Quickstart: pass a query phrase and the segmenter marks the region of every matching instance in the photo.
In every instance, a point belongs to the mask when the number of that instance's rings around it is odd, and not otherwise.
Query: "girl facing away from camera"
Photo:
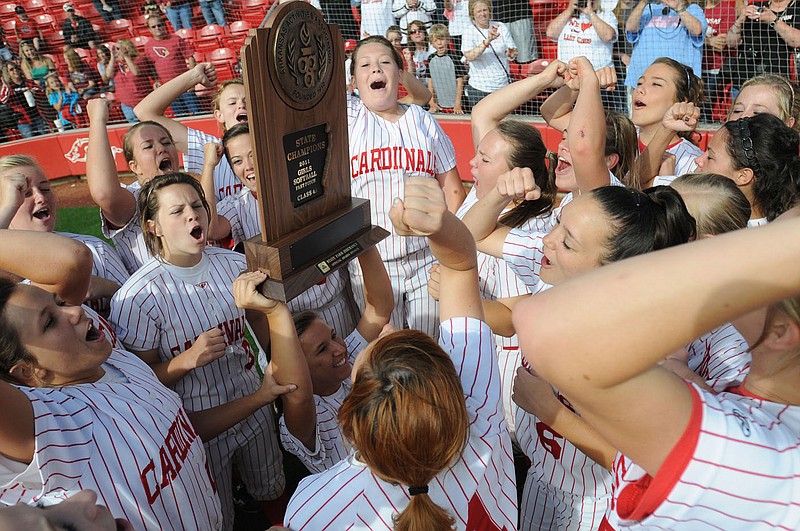
[[[422,176],[408,179],[403,199],[394,202],[391,217],[400,235],[425,234],[441,267],[440,316],[442,320],[439,345],[428,335],[412,329],[386,334],[369,344],[354,363],[352,388],[339,411],[340,429],[354,450],[348,458],[329,470],[302,480],[288,506],[286,523],[289,528],[346,528],[359,524],[374,529],[515,529],[517,510],[510,442],[500,402],[500,382],[491,331],[482,319],[474,243],[461,222],[448,211],[443,192],[437,182]]]

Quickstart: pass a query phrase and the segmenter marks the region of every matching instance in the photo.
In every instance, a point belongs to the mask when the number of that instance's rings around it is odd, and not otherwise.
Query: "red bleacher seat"
[[[227,48],[220,48],[222,49],[217,49],[207,54],[206,59],[213,64],[216,70],[218,79],[221,81],[237,77],[234,67],[237,61],[236,55],[233,49]]]
[[[211,24],[200,29],[195,35],[195,40],[194,45],[196,50],[205,53],[224,47],[225,33],[225,29],[221,26],[215,24]]]
[[[244,20],[241,20],[230,23],[228,27],[231,35],[231,39],[236,48],[240,48],[244,43],[252,26],[250,23]]]
[[[49,48],[55,50],[60,50],[66,45],[63,35],[63,31],[59,29],[59,30],[47,36],[47,43]]]
[[[0,17],[4,19],[16,16],[15,15],[15,11],[16,5],[13,3],[5,3],[0,6]]]
[[[254,27],[259,27],[265,17],[270,5],[269,0],[242,0],[239,5],[240,13],[239,18],[248,22]]]
[[[134,36],[132,25],[129,19],[121,19],[113,20],[106,24],[106,32],[110,37],[111,39],[116,40],[123,38],[130,38]]]
[[[146,44],[150,39],[150,37],[144,36],[137,36],[130,39],[138,50],[143,51]]]
[[[14,32],[16,20],[3,20],[0,24],[7,39],[13,41],[16,39]]]
[[[546,68],[550,61],[547,59],[541,58],[522,66],[526,76],[538,75]]]
[[[558,51],[558,44],[551,41],[538,41],[538,54],[541,59],[553,60],[557,59]]]
[[[36,23],[42,31],[45,36],[58,31],[60,27],[56,22],[55,18],[52,15],[44,13],[46,14],[39,14],[34,17],[33,18]]]
[[[134,31],[139,34],[148,32],[147,19],[145,15],[138,15],[131,18],[130,20],[134,28]]]
[[[176,31],[175,34],[182,38],[182,39],[186,41],[193,47],[195,41],[196,35],[194,30],[186,28],[181,29]]]
[[[23,6],[28,14],[28,15],[32,17],[38,14],[49,13],[49,9],[46,0],[29,0],[23,4]]]
[[[63,23],[67,18],[67,13],[62,10],[57,10],[59,11],[53,11],[50,13],[54,18],[59,29],[62,27]]]
[[[57,11],[63,12],[63,5],[67,3],[72,3],[74,7],[77,4],[72,0],[46,0],[49,7],[50,12],[53,13]]]

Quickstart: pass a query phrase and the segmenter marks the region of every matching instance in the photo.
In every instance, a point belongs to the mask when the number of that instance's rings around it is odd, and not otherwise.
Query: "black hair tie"
[[[425,486],[417,487],[409,487],[408,490],[409,495],[413,497],[414,496],[422,494],[428,494],[429,489],[427,485],[423,485]]]

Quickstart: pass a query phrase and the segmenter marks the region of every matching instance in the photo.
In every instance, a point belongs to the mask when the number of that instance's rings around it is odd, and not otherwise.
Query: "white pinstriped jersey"
[[[260,218],[258,206],[258,202],[254,195],[245,187],[219,201],[217,205],[217,214],[224,217],[229,221],[231,228],[231,236],[236,244],[246,241],[256,235],[261,235]]]
[[[347,458],[349,451],[341,434],[338,418],[338,413],[342,403],[351,389],[351,379],[347,378],[336,392],[327,396],[314,395],[316,407],[316,450],[310,450],[289,432],[283,416],[279,419],[279,432],[282,445],[289,452],[297,456],[310,472],[315,473],[322,472],[332,467],[337,463]],[[355,329],[345,340],[349,361],[352,365],[358,355],[369,343]]]
[[[546,234],[539,232],[532,233],[519,229],[511,229],[506,237],[503,247],[503,258],[520,280],[521,279],[532,293],[541,282],[539,276],[544,255],[544,248],[543,239]]]
[[[144,264],[113,297],[111,318],[119,337],[130,349],[137,351],[156,349],[160,360],[167,361],[190,348],[200,334],[213,328],[223,331],[226,345],[225,355],[202,367],[192,369],[172,386],[183,400],[184,406],[188,411],[200,411],[251,395],[260,385],[254,354],[245,336],[246,322],[244,311],[236,307],[231,288],[232,282],[246,267],[244,255],[225,249],[206,247],[198,265],[183,269],[154,259]],[[283,489],[284,481],[271,413],[266,405],[205,444],[211,472],[221,489],[220,496],[226,529],[233,529],[234,507],[230,482],[232,459],[237,461],[248,486],[257,484],[258,490],[250,493],[262,500],[276,498]],[[251,470],[258,470],[260,474],[252,475]]]
[[[474,319],[454,318],[442,323],[439,343],[452,357],[463,386],[470,423],[469,439],[461,457],[454,465],[440,472],[428,486],[431,499],[455,517],[457,529],[515,529],[517,517],[515,481],[510,442],[500,403],[500,384],[491,331],[486,324]],[[406,507],[410,500],[406,486],[389,484],[372,474],[368,467],[352,456],[327,471],[302,480],[287,508],[285,524],[292,529],[336,530],[343,529],[392,529],[392,516]]]
[[[389,26],[397,24],[392,9],[392,0],[362,0],[361,5],[361,37],[364,38],[369,35],[375,35],[384,36]]]
[[[733,325],[727,323],[702,336],[686,346],[689,355],[688,368],[705,380],[707,384],[717,392],[723,391],[729,387],[740,384],[745,378],[750,369],[751,356],[747,342]]]
[[[737,393],[747,394],[740,387],[715,395],[691,386],[693,398],[692,416],[685,432],[654,478],[620,454],[615,461],[614,508],[608,517],[614,529],[708,529],[753,531],[781,529],[786,531],[800,529],[800,498],[797,493],[800,482],[800,407],[774,403]]]
[[[158,381],[150,368],[135,356],[122,350],[114,350],[104,366],[107,372],[116,376],[94,383],[55,388],[20,388],[30,399],[34,412],[36,447],[35,454],[40,480],[36,483],[12,481],[0,488],[0,502],[6,504],[42,502],[47,505],[59,502],[83,489],[91,489],[97,492],[100,504],[105,505],[115,517],[128,519],[135,529],[160,530],[197,530],[220,529],[222,522],[219,502],[207,469],[206,458],[202,445],[177,396]]]
[[[211,142],[221,144],[221,139],[207,133],[188,127],[187,132],[187,152],[183,157],[185,172],[201,175],[204,164],[204,154],[205,144]],[[218,202],[228,196],[236,194],[245,187],[231,168],[226,157],[222,157],[214,170],[215,196]]]
[[[434,178],[438,174],[443,174],[456,166],[454,145],[430,113],[415,105],[406,105],[404,114],[395,122],[385,120],[372,112],[356,97],[348,96],[348,112],[351,182],[352,196],[369,199],[373,224],[381,226],[390,232],[391,236],[376,245],[384,261],[402,258],[428,247],[427,239],[416,237],[401,237],[396,234],[388,215],[393,198],[404,196],[404,183],[407,176],[420,175]]]
[[[57,234],[74,239],[83,243],[91,250],[93,258],[92,275],[112,281],[121,286],[128,279],[129,274],[119,255],[113,247],[102,240],[93,236],[62,232],[55,232]],[[109,309],[110,299],[104,298],[89,301],[90,306],[97,311],[105,312],[106,316]]]
[[[145,244],[140,225],[140,213],[137,206],[131,219],[122,227],[114,229],[110,228],[107,221],[101,211],[101,227],[104,236],[112,240],[121,259],[130,274],[134,273],[145,262],[151,258]],[[132,193],[136,202],[142,186],[138,181],[123,187]]]
[[[678,176],[693,172],[697,169],[697,165],[694,159],[703,154],[702,150],[687,139],[682,139],[668,148],[666,152],[675,156],[675,175]]]
[[[506,261],[481,252],[477,252],[478,262],[479,286],[482,298],[493,301],[498,299],[511,298],[530,294],[530,290],[514,273]],[[515,422],[511,398],[516,369],[520,366],[522,359],[516,334],[510,337],[505,337],[495,333],[502,390],[502,398],[504,411],[510,432],[513,436],[515,428]],[[474,186],[470,191],[456,214],[459,219],[463,218],[469,210],[478,200]],[[533,218],[527,222],[534,226],[539,221],[549,219],[549,215]]]
[[[529,469],[522,498],[520,529],[531,530],[556,528],[573,531],[589,529],[596,529],[608,507],[611,496],[611,477],[608,471],[587,456],[571,443],[547,425],[515,404],[516,436],[522,450],[533,462]],[[534,296],[553,287],[541,281],[535,290]],[[564,405],[574,412],[568,401],[554,389],[554,393]],[[523,359],[523,366],[530,368],[528,362]]]
[[[598,526],[610,499],[612,479],[611,474],[545,423],[519,407],[515,407],[516,436],[522,450],[531,460],[532,464],[528,471],[522,503],[521,528],[531,530],[549,528],[551,524],[543,525],[544,522],[558,522],[558,529],[579,529],[580,522],[585,525],[585,518],[596,518],[593,525]],[[548,484],[550,497],[537,492],[537,484]],[[554,390],[559,400],[574,412],[568,400]]]
[[[478,259],[479,285],[482,297],[488,300],[493,300],[516,297],[530,294],[529,288],[514,273],[508,263],[501,259],[479,252]],[[517,369],[522,362],[522,355],[519,349],[519,343],[517,335],[506,337],[496,333],[495,338],[502,391],[502,401],[504,413],[511,435],[515,436],[516,425],[512,398],[513,384]]]
[[[427,293],[428,270],[434,261],[426,238],[397,236],[388,215],[393,198],[403,196],[406,176],[423,175],[431,178],[455,168],[455,153],[452,143],[436,120],[426,111],[415,105],[406,105],[404,114],[395,122],[382,119],[365,107],[359,98],[348,95],[348,115],[352,197],[369,198],[372,223],[388,230],[391,235],[376,245],[391,279],[395,301],[391,322],[397,328],[410,327],[424,331],[434,337],[438,332],[438,305]],[[355,300],[360,308],[364,307],[363,282],[359,262],[352,261],[349,267]]]
[[[180,268],[153,258],[131,277],[112,299],[112,310],[110,320],[116,328],[117,335],[126,346],[136,352],[157,349],[160,361],[168,361],[189,348],[201,333],[216,327],[225,333],[226,355],[202,367],[191,370],[173,386],[189,411],[204,410],[250,394],[260,386],[260,380],[254,365],[253,353],[245,336],[245,312],[236,307],[231,288],[233,280],[246,269],[244,255],[224,249],[207,247],[199,264],[189,268]]]

